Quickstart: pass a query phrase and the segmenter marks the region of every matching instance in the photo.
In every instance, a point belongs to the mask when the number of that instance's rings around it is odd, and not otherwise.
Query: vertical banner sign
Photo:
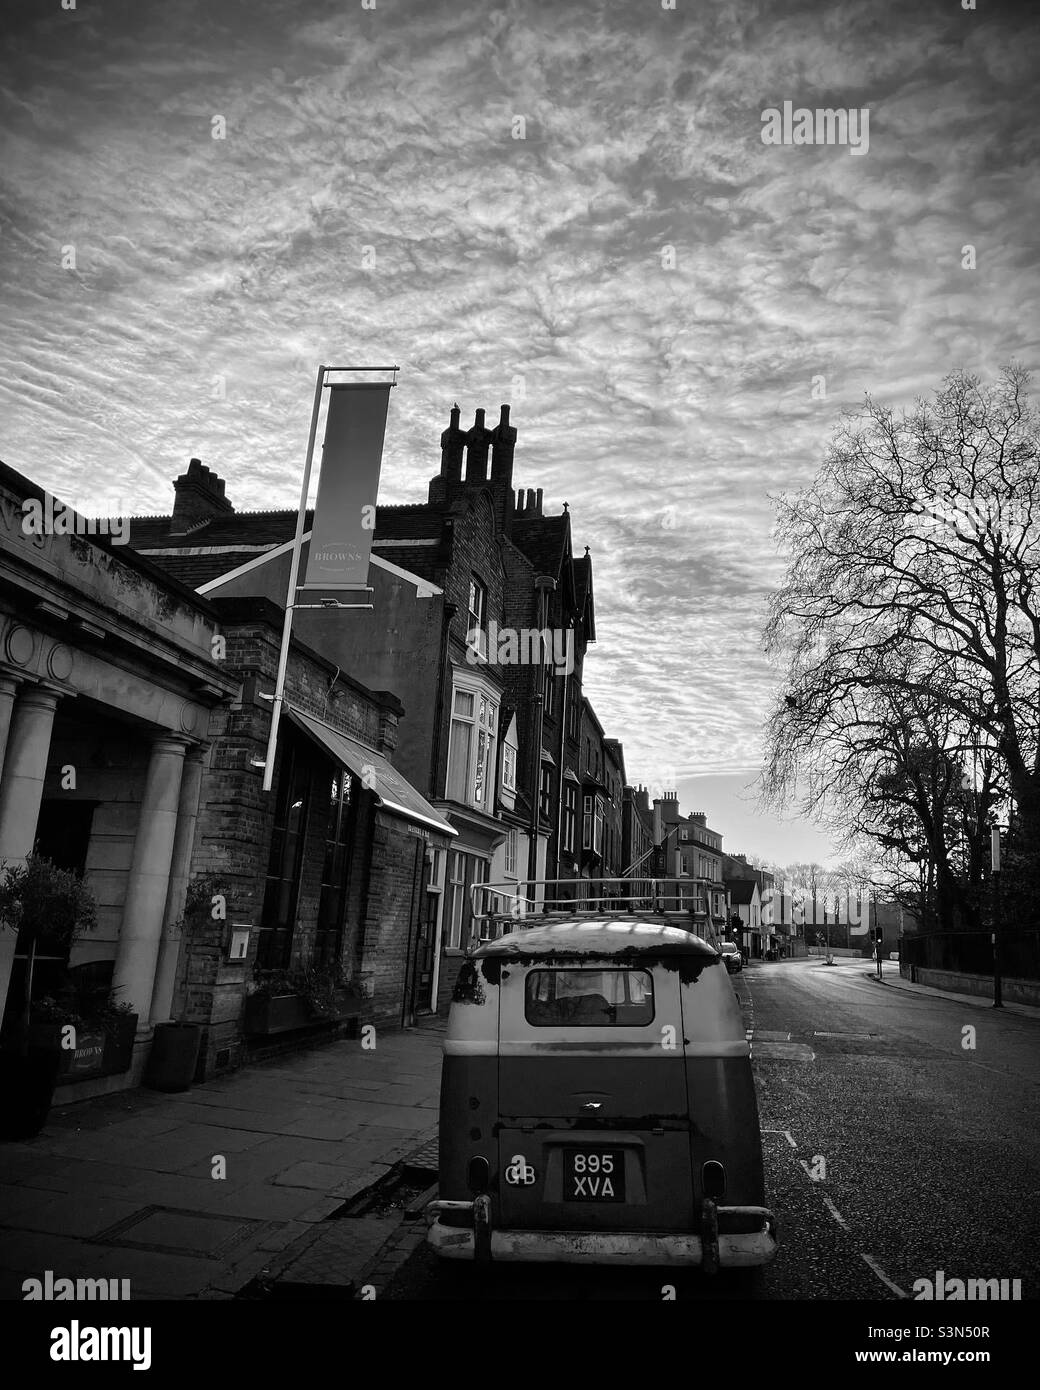
[[[367,589],[369,565],[382,452],[391,382],[368,384],[331,384],[322,460],[306,572],[301,589],[348,590]]]

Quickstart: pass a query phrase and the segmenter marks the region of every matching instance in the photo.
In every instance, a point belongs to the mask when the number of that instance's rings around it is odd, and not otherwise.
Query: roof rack
[[[580,915],[585,917],[624,913],[649,913],[683,920],[685,924],[703,926],[714,933],[714,921],[705,891],[688,878],[569,878],[475,883],[470,887],[473,923],[501,925],[509,923],[509,929],[515,929],[521,924],[532,926]]]

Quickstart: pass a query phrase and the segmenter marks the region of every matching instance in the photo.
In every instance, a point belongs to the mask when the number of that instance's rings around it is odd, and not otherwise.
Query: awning
[[[345,767],[364,782],[375,780],[373,791],[380,806],[387,811],[453,838],[459,832],[380,754],[357,740],[298,710],[285,705],[285,714],[337,764]]]

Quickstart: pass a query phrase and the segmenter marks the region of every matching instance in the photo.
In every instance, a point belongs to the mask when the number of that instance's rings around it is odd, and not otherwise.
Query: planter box
[[[281,996],[250,996],[246,998],[243,1023],[244,1032],[250,1036],[277,1034],[307,1027],[315,1021],[304,996],[293,994]]]
[[[296,994],[279,996],[247,996],[245,1003],[243,1029],[247,1036],[263,1036],[293,1031],[325,1023],[336,1023],[361,1016],[361,999],[355,991],[347,989],[336,990],[332,1010],[326,1013],[316,1013],[305,996]]]
[[[63,1025],[59,1023],[40,1023],[29,1025],[29,1043],[34,1049],[57,1052],[59,1059],[59,1082],[82,1080],[123,1073],[130,1068],[138,1015],[129,1015],[122,1019],[114,1033],[108,1035],[100,1028],[77,1028],[76,1033],[76,1047],[74,1051],[62,1047]]]
[[[337,1022],[360,1016],[361,1008],[361,998],[353,989],[343,988],[335,991],[333,1004],[330,1012],[326,1014],[314,1015],[314,1021],[322,1022],[326,1021]]]

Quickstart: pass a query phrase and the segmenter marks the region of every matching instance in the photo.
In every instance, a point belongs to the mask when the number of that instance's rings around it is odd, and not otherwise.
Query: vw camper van
[[[776,1252],[776,1221],[765,1205],[761,1140],[749,1048],[733,985],[715,941],[696,931],[690,913],[672,913],[611,898],[561,912],[543,912],[503,924],[507,929],[471,950],[457,979],[444,1048],[440,1105],[439,1198],[427,1207],[428,1242],[444,1259],[695,1266],[707,1272],[766,1264]]]

